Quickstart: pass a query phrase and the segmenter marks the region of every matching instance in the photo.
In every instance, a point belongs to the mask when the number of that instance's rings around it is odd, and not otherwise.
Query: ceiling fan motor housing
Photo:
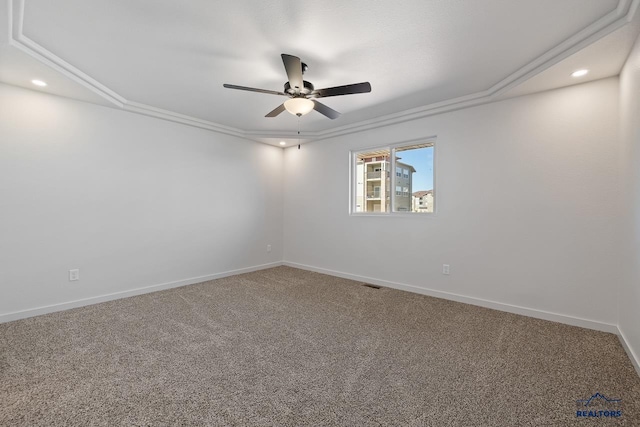
[[[303,85],[304,87],[299,90],[300,94],[305,95],[309,95],[312,91],[313,93],[314,88],[313,84],[307,81],[303,81]],[[292,89],[289,82],[284,83],[284,92],[290,95],[294,96],[296,95],[296,91],[293,87]]]

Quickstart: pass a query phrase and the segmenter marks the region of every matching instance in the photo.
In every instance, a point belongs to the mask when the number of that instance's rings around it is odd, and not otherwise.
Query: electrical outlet
[[[71,269],[73,270],[69,270],[69,281],[78,281],[79,279],[79,269]]]
[[[448,264],[443,264],[442,274],[443,273],[445,275],[449,275],[450,273],[450,265]]]
[[[271,252],[271,245],[267,245],[267,252]]]

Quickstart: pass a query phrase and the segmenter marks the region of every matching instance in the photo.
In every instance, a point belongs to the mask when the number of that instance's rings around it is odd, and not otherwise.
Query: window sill
[[[437,216],[436,212],[424,213],[399,212],[389,213],[359,212],[350,212],[349,215],[351,217],[425,217],[432,218]]]

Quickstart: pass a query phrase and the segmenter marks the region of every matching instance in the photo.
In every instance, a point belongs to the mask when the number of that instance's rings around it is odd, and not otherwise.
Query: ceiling
[[[637,0],[405,0],[400,3],[380,0],[269,1],[239,0],[229,2],[158,0],[0,0],[0,81],[63,96],[158,117],[272,144],[297,142],[298,125],[306,142],[444,111],[611,76],[618,75],[640,30]],[[280,53],[298,56],[310,67],[304,76],[318,88],[368,81],[372,84],[372,93],[327,98],[322,102],[344,114],[333,121],[313,111],[300,119],[285,112],[274,118],[263,117],[286,99],[277,96],[222,88],[224,83],[282,91],[286,76]],[[587,67],[591,72],[581,79],[570,78],[571,71]],[[49,84],[40,90],[30,83],[35,77]]]

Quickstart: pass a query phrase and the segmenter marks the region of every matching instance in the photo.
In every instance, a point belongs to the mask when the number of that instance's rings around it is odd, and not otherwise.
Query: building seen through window
[[[353,157],[355,164],[355,182],[352,186],[354,206],[352,211],[356,213],[383,213],[402,212],[429,213],[434,211],[434,142],[425,142],[355,152]]]

